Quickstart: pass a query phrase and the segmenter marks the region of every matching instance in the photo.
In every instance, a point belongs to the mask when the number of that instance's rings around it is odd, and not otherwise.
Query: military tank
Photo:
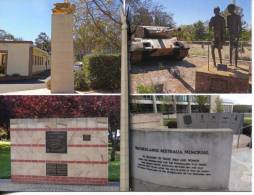
[[[164,58],[166,57],[181,61],[188,55],[189,48],[187,45],[180,41],[172,35],[182,30],[179,28],[174,28],[155,26],[139,26],[134,34],[134,38],[132,40],[130,48],[130,52],[131,62],[135,63],[144,60],[154,58]]]

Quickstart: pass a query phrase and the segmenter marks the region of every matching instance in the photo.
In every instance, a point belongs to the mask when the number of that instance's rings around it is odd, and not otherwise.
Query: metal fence
[[[212,58],[211,53],[211,42],[209,41],[192,41],[190,42],[186,42],[190,47],[189,55],[195,57],[195,56],[200,57],[208,57],[208,49],[210,52],[210,58]],[[246,42],[240,41],[239,44],[238,57],[239,55],[239,61],[244,61],[248,62],[252,61],[252,45],[250,42]],[[230,42],[226,41],[223,47],[222,52],[222,59],[226,61],[229,61],[229,43]],[[216,58],[218,58],[218,53],[219,52],[215,51]]]

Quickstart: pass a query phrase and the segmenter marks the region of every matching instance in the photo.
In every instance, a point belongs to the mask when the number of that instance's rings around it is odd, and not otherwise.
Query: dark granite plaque
[[[83,141],[91,141],[91,135],[90,135],[86,134],[88,135],[83,135]]]
[[[66,164],[61,164],[47,163],[46,166],[46,175],[49,176],[68,176],[68,165]]]
[[[67,153],[67,132],[46,132],[46,153]]]
[[[185,115],[183,119],[184,119],[184,123],[185,125],[189,125],[192,124],[192,120],[191,115]]]

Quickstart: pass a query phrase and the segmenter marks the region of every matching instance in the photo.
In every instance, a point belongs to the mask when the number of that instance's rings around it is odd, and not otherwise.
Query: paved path
[[[229,187],[230,191],[251,191],[252,189],[252,181],[251,183],[252,177],[252,150],[248,148],[243,148],[239,149],[234,149],[232,155],[231,165],[230,178]]]
[[[18,81],[14,81],[10,82],[0,83],[0,94],[3,94],[11,92],[20,91],[33,90],[45,88],[46,84],[44,79],[32,79],[30,80]]]
[[[49,192],[115,192],[119,191],[119,182],[110,182],[109,185],[105,186],[101,186],[77,185],[56,185],[36,184],[15,184],[10,181],[10,180],[3,179],[1,180],[0,181],[0,192]]]
[[[74,94],[57,94],[51,93],[51,91],[46,88],[44,88],[45,86],[44,84],[43,88],[30,90],[21,91],[9,92],[1,94],[3,95],[92,95],[90,94],[95,95],[99,95],[112,94],[110,93],[102,93],[93,91],[85,92],[76,91]],[[118,93],[111,93],[114,95],[121,95]]]

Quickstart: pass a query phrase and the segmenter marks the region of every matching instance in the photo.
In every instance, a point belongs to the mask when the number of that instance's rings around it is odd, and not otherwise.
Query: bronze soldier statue
[[[235,67],[237,68],[238,56],[238,50],[239,44],[238,46],[241,30],[241,16],[236,14],[235,11],[236,11],[236,7],[234,4],[230,4],[227,8],[230,14],[227,18],[227,26],[229,31],[230,45],[230,63],[232,66],[233,62],[233,56],[234,58]]]
[[[223,47],[224,41],[224,35],[226,24],[225,20],[220,14],[220,9],[221,8],[217,7],[215,9],[214,7],[214,12],[215,16],[211,18],[210,22],[209,23],[209,30],[213,30],[214,33],[213,34],[212,51],[212,56],[215,68],[216,66],[215,49],[216,48],[218,49],[219,59],[220,57],[220,62],[222,65],[222,55],[221,51]]]

